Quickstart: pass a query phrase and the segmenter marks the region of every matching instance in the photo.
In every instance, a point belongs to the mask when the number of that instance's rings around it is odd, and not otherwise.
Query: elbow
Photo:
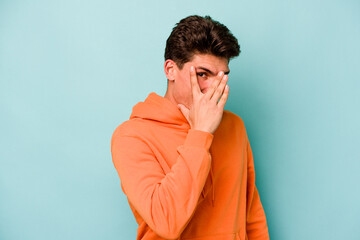
[[[152,226],[153,227],[152,229],[156,234],[165,239],[178,239],[186,226],[185,221],[184,224],[179,223],[179,221],[165,221],[167,222],[162,222],[162,224],[158,222],[157,224]]]
[[[178,208],[171,206],[166,207],[168,208],[156,208],[147,216],[151,216],[147,222],[149,226],[156,234],[165,239],[179,239],[179,238],[186,227],[190,219],[191,214],[188,212],[179,210],[177,211],[171,211],[170,209]]]
[[[179,229],[175,229],[171,231],[167,230],[168,231],[164,230],[160,230],[160,229],[157,231],[155,231],[159,236],[165,239],[170,239],[168,240],[178,239],[180,236],[182,232],[183,231]]]

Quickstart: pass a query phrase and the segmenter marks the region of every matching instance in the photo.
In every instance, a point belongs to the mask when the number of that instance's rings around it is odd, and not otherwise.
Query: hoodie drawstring
[[[214,208],[214,186],[213,179],[213,175],[212,166],[210,169],[211,176],[210,174],[211,178],[212,192],[212,205]]]
[[[212,205],[214,208],[215,189],[214,188],[214,176],[213,171],[211,166],[210,168],[210,177],[212,192]],[[201,191],[201,195],[205,200],[205,189],[203,189],[202,193]]]

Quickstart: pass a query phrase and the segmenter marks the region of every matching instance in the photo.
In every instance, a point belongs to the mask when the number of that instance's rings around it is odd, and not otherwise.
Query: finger
[[[216,77],[208,91],[206,93],[207,98],[210,99],[213,95],[221,80],[224,74],[222,71],[216,76]]]
[[[216,88],[214,93],[211,99],[212,101],[217,102],[218,102],[219,99],[223,93],[228,79],[228,76],[226,75],[221,79],[220,83],[217,88]]]
[[[218,107],[221,109],[223,109],[228,98],[229,92],[229,86],[227,85],[226,84],[223,94],[218,103]]]
[[[198,83],[198,82],[196,74],[195,69],[192,65],[190,68],[190,75],[191,87],[193,95],[197,95],[202,92],[201,91]]]

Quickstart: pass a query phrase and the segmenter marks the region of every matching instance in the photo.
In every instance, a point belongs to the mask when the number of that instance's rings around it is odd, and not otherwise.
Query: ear
[[[164,64],[164,69],[166,76],[169,81],[173,81],[175,80],[176,64],[173,60],[169,59],[167,59]]]

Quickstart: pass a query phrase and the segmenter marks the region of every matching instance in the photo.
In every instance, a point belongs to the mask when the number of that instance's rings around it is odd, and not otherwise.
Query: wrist
[[[210,129],[197,127],[193,127],[190,129],[195,130],[206,132],[213,134],[213,133]]]
[[[210,132],[194,129],[190,129],[184,143],[185,146],[200,147],[205,147],[203,148],[209,149],[211,145],[213,138],[213,134],[209,133]]]

